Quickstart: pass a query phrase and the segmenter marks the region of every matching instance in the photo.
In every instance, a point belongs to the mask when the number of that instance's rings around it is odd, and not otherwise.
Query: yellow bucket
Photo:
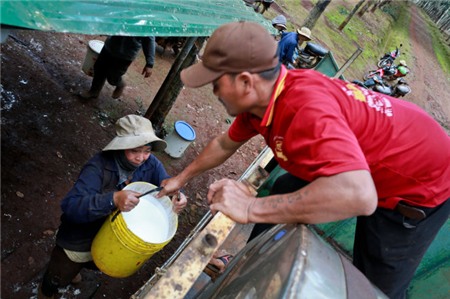
[[[142,267],[145,262],[154,254],[163,248],[172,239],[176,232],[178,221],[177,214],[173,212],[171,199],[166,196],[159,199],[155,198],[153,194],[149,194],[140,198],[140,202],[134,209],[129,212],[122,212],[115,217],[116,213],[112,213],[107,219],[97,234],[92,244],[91,251],[96,266],[104,273],[112,277],[122,278],[127,277],[133,274]],[[143,193],[157,187],[147,182],[136,182],[128,185],[123,189]]]

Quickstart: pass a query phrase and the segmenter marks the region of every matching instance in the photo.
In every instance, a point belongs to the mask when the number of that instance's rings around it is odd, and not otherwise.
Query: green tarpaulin
[[[209,36],[219,26],[225,23],[242,20],[257,22],[263,25],[271,32],[275,32],[269,21],[249,7],[241,0],[186,0],[182,1],[166,0],[125,0],[121,1],[115,0],[110,1],[104,0],[102,1],[1,1],[1,24],[10,26],[47,31],[63,32],[83,34],[126,35],[140,36],[144,35],[163,36]]]

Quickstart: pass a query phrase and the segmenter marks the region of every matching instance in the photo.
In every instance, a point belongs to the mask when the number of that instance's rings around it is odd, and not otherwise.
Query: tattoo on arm
[[[274,200],[274,204],[281,203],[285,201],[289,204],[293,204],[294,203],[302,200],[308,193],[308,191],[306,190],[299,190],[301,191],[293,192],[294,193],[281,194],[275,197]]]
[[[258,201],[260,205],[264,206],[265,204],[269,205],[273,208],[277,208],[279,204],[283,204],[281,203],[286,202],[289,204],[292,204],[296,202],[301,200],[308,195],[309,192],[306,190],[301,190],[296,192],[285,194],[276,194],[271,196],[271,198],[262,197],[261,200]]]

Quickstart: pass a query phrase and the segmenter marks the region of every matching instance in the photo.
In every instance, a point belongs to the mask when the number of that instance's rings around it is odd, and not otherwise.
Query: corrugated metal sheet
[[[116,0],[90,1],[25,1],[1,1],[1,24],[39,30],[85,34],[126,35],[140,36],[144,35],[165,36],[209,36],[219,26],[225,23],[242,20],[258,22],[274,33],[276,33],[270,22],[260,14],[256,13],[241,0],[186,0],[182,1],[166,0],[126,0],[120,1]]]

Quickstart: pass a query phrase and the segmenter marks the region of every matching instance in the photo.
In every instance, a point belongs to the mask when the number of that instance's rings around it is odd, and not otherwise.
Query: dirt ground
[[[112,88],[106,85],[98,99],[83,102],[77,97],[77,93],[89,87],[91,79],[81,71],[88,41],[94,39],[104,40],[106,37],[30,31],[16,31],[1,46],[1,234],[1,288],[2,298],[35,298],[39,281],[45,268],[59,223],[60,201],[72,186],[83,164],[95,153],[103,148],[114,135],[113,123],[122,116],[131,113],[144,114],[167,74],[174,57],[170,49],[158,53],[152,77],[147,81],[140,75],[144,62],[142,55],[133,63],[125,77],[130,84],[121,100],[111,99]],[[129,298],[153,275],[155,268],[162,265],[172,254],[207,211],[205,200],[208,185],[217,179],[224,177],[238,179],[264,146],[262,138],[255,138],[222,166],[192,180],[186,188],[186,193],[190,201],[189,207],[180,215],[178,232],[172,242],[156,255],[135,275],[124,279],[112,279],[98,272],[84,270],[82,284],[62,290],[61,298]],[[411,64],[412,73],[408,79],[414,91],[404,99],[420,105],[448,130],[450,126],[450,81],[440,69],[432,49],[430,37],[419,14],[415,9],[410,27],[412,48],[416,58]],[[183,89],[166,120],[166,127],[170,130],[175,120],[183,120],[191,124],[196,131],[197,137],[180,159],[174,159],[163,153],[156,154],[172,175],[177,174],[194,158],[213,136],[228,129],[231,119],[208,87],[198,89]]]

